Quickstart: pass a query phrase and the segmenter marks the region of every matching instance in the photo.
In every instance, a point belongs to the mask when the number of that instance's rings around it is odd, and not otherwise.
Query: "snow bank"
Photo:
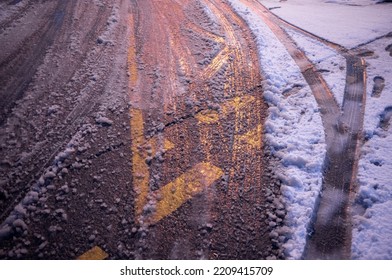
[[[314,210],[316,198],[318,197],[322,184],[322,170],[326,149],[323,127],[317,104],[299,69],[283,46],[260,18],[255,15],[243,4],[237,0],[230,0],[233,7],[246,21],[256,37],[262,72],[265,78],[264,91],[265,100],[269,103],[269,116],[265,124],[266,139],[272,147],[274,155],[280,159],[280,166],[276,171],[282,183],[282,193],[287,212],[284,228],[276,228],[272,233],[273,238],[279,241],[285,250],[286,258],[297,259],[301,257],[306,242],[307,228]]]

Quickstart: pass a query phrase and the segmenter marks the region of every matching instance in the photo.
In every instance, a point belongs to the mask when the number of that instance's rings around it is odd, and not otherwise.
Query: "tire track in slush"
[[[15,102],[21,98],[32,79],[38,67],[42,62],[46,51],[49,46],[51,46],[56,36],[56,33],[62,25],[63,21],[63,16],[68,5],[68,1],[62,1],[61,3],[57,4],[53,13],[53,17],[48,20],[45,24],[45,28],[36,32],[35,37],[42,36],[38,43],[28,47],[28,51],[33,54],[27,57],[22,63],[14,72],[8,72],[13,77],[15,77],[12,83],[8,83],[4,89],[0,92],[2,100],[0,104],[0,126],[7,120],[9,113],[15,104]],[[3,222],[5,218],[9,215],[12,210],[28,191],[26,185],[30,186],[36,178],[28,174],[26,177],[28,184],[23,181],[19,184],[15,184],[18,188],[18,192],[9,198],[6,205],[0,214],[0,221]],[[47,167],[47,163],[42,166],[36,167],[32,173],[36,176],[35,173],[41,170],[40,174]],[[10,67],[13,65],[5,65],[3,69],[9,69],[6,67]],[[53,159],[54,155],[50,158]]]
[[[147,1],[133,1],[132,16],[130,21],[134,34],[131,39],[129,54],[131,114],[131,134],[133,184],[138,197],[134,205],[139,224],[138,258],[154,259],[181,258],[262,258],[271,245],[266,230],[268,226],[260,209],[265,203],[263,187],[263,174],[266,163],[263,156],[262,132],[266,108],[262,98],[260,83],[262,78],[260,73],[257,52],[246,24],[227,4],[215,0],[193,1]],[[219,26],[219,32],[210,29],[208,25],[201,24],[198,15],[204,6],[213,12]],[[197,54],[207,40],[215,45],[215,50],[210,43],[204,45],[206,56],[213,53],[207,63],[198,63]],[[189,29],[193,31],[193,37],[187,37]]]
[[[52,141],[50,146],[45,149],[37,151],[33,154],[31,162],[40,162],[28,173],[21,174],[22,180],[13,186],[18,189],[7,200],[7,202],[0,214],[0,221],[3,222],[11,213],[14,208],[25,196],[31,187],[52,163],[55,157],[70,139],[69,135],[74,135],[80,125],[86,118],[98,101],[97,97],[93,89],[94,85],[90,84],[82,84],[79,90],[81,92],[89,92],[82,98],[80,103],[76,104],[63,120],[68,126],[63,130],[60,139]],[[11,106],[15,99],[20,98],[26,88],[32,79],[35,71],[42,61],[43,57],[38,59],[37,56],[43,56],[48,48],[61,34],[56,31],[61,31],[66,17],[71,15],[73,10],[75,0],[67,0],[58,2],[53,13],[53,18],[47,24],[49,29],[43,29],[44,37],[39,44],[33,46],[33,48],[42,48],[38,53],[22,62],[26,69],[17,68],[17,73],[22,70],[25,75],[14,75],[17,79],[14,84],[9,86],[13,88],[5,99],[4,106]],[[99,23],[105,19],[106,13],[102,13],[95,20],[91,30],[86,37],[92,39],[96,34]]]
[[[48,17],[43,27],[35,32],[24,43],[23,53],[20,48],[8,58],[0,64],[4,80],[10,80],[4,83],[4,88],[0,90],[2,101],[0,104],[0,126],[4,123],[15,104],[23,95],[38,67],[42,62],[48,47],[52,45],[57,32],[60,28],[62,26],[65,10],[68,4],[68,1],[60,1],[56,6],[52,15]],[[33,44],[30,42],[36,42]]]
[[[255,12],[269,27],[286,48],[300,69],[305,79],[309,85],[319,105],[326,137],[327,150],[325,162],[323,183],[321,196],[308,229],[309,235],[303,256],[306,259],[346,259],[350,257],[351,243],[351,227],[350,202],[355,191],[355,186],[357,170],[359,149],[362,138],[363,117],[364,113],[366,92],[366,80],[365,61],[361,58],[355,56],[343,47],[327,41],[294,26],[273,15],[270,11],[257,1],[253,0],[240,0]],[[346,83],[343,106],[339,107],[325,81],[315,67],[284,30],[282,25],[298,30],[302,33],[313,38],[333,48],[344,55],[347,65]]]

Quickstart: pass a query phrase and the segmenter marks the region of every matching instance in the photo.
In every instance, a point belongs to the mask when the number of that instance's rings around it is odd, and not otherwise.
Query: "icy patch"
[[[273,148],[273,154],[281,160],[277,172],[282,183],[281,191],[287,212],[285,220],[285,227],[275,229],[271,234],[272,238],[280,241],[281,245],[285,250],[286,257],[290,259],[299,259],[302,255],[306,242],[307,228],[314,211],[316,199],[319,195],[322,184],[322,171],[326,150],[324,132],[317,104],[298,67],[283,46],[260,18],[253,14],[239,0],[230,0],[233,7],[247,22],[256,37],[261,66],[265,78],[264,91],[265,100],[269,103],[269,116],[265,123],[266,139]],[[288,88],[292,89],[293,85],[304,85],[301,89],[290,95],[284,95]]]

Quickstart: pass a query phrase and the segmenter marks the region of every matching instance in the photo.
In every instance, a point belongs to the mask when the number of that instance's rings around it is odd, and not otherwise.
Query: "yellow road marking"
[[[131,88],[135,86],[138,78],[137,64],[136,57],[136,46],[134,30],[134,21],[133,16],[131,13],[129,21],[130,29],[133,33],[131,34],[130,41],[130,46],[128,52],[128,60],[129,68],[130,80],[130,84]]]
[[[200,163],[171,182],[155,191],[151,191],[149,186],[150,176],[150,169],[145,159],[154,155],[161,149],[169,150],[174,148],[174,144],[163,138],[156,137],[147,140],[144,135],[144,125],[143,114],[140,109],[132,108],[131,113],[132,165],[133,183],[137,196],[135,204],[136,218],[147,225],[156,223],[171,214],[187,201],[210,186],[223,175],[223,171],[209,162],[209,154],[204,161]],[[230,59],[232,55],[237,62],[242,56],[241,49],[239,43],[236,39],[233,29],[222,13],[217,13],[223,23],[226,34],[225,38],[212,34],[205,34],[217,43],[224,44],[221,49],[211,62],[202,72],[199,78],[205,80],[210,78],[217,73]],[[255,102],[255,97],[247,95],[231,99],[222,104],[220,110],[204,110],[196,115],[196,119],[201,123],[212,124],[218,122],[220,118],[225,117],[229,114],[235,113],[237,119],[242,116],[241,111]],[[247,148],[261,148],[261,134],[262,126],[260,125],[244,134],[238,136],[239,126],[237,120],[235,140],[238,146],[243,146]],[[128,59],[130,75],[130,88],[136,87],[138,79],[136,55],[136,44],[134,33],[130,40]],[[187,52],[179,51],[177,55],[177,62],[187,77],[190,70],[184,54],[191,55]],[[233,68],[233,74],[226,88],[234,85],[236,76],[240,75],[237,70]],[[181,43],[175,35],[170,42],[173,48]],[[147,206],[152,206],[153,211],[149,213],[143,210]],[[130,20],[132,29],[134,28],[132,16]],[[208,4],[213,6],[214,10],[219,11],[214,5]],[[238,84],[243,88],[243,84]]]
[[[133,165],[134,185],[137,196],[135,206],[136,216],[141,217],[143,213],[143,209],[149,202],[148,196],[156,199],[156,211],[144,220],[144,224],[153,224],[172,213],[184,203],[195,195],[202,191],[223,175],[223,171],[209,163],[199,163],[193,168],[165,186],[154,192],[150,192],[149,185],[149,168],[145,160],[147,153],[153,154],[158,148],[158,139],[154,138],[147,142],[143,146],[144,138],[143,133],[144,129],[142,111],[137,109],[131,109],[132,147],[133,156],[132,161]],[[174,148],[174,144],[167,140],[162,143],[164,148],[166,150]]]
[[[250,95],[243,95],[245,96],[236,97],[230,100],[225,102],[221,107],[221,114],[214,110],[207,109],[200,112],[195,116],[198,121],[202,123],[211,124],[215,123],[219,121],[219,118],[225,118],[228,114],[232,112],[239,113],[240,110],[247,107],[252,105],[255,101],[255,97],[254,97]]]
[[[219,121],[219,115],[217,111],[213,110],[204,110],[199,113],[195,115],[196,118],[199,122],[209,124],[215,123]]]
[[[169,140],[165,139],[164,142],[164,147],[165,151],[167,151],[173,149],[175,145],[171,142]]]
[[[224,44],[225,40],[222,36],[216,34],[206,29],[205,29],[198,25],[194,23],[190,22],[191,23],[187,23],[187,27],[191,29],[196,33],[202,34],[206,37],[218,43],[220,43]]]
[[[149,224],[153,224],[169,215],[194,196],[213,184],[218,179],[223,175],[223,171],[210,163],[204,162],[198,164],[190,170],[183,174],[167,185],[154,192],[153,196],[156,200],[155,212],[151,216],[147,218],[145,222]]]
[[[200,76],[201,78],[205,80],[210,78],[218,72],[226,62],[229,58],[229,51],[228,47],[224,47],[212,60],[210,64],[203,70]]]
[[[94,247],[83,254],[76,259],[80,260],[102,260],[106,259],[109,255],[98,246],[96,246]]]
[[[240,146],[249,145],[251,148],[256,149],[261,149],[262,130],[262,126],[260,123],[256,128],[242,135],[238,136],[238,140],[242,145]]]
[[[142,111],[138,109],[131,109],[131,127],[132,133],[131,137],[132,143],[132,163],[133,183],[135,190],[137,194],[137,199],[135,205],[135,210],[138,216],[140,215],[144,206],[147,202],[147,197],[149,190],[149,168],[146,162],[146,159],[144,155],[141,150],[144,139],[144,125],[143,120]]]
[[[251,105],[255,102],[255,97],[254,97],[250,95],[242,95],[244,96],[239,96],[232,99],[228,101],[225,104],[222,108],[223,114],[226,115],[231,111],[232,111],[234,108],[235,112],[239,112],[242,109]]]
[[[146,142],[144,135],[144,123],[142,111],[139,109],[131,109],[131,126],[132,154],[133,182],[137,197],[135,205],[135,209],[137,216],[141,215],[144,207],[148,201],[150,173],[148,164],[146,162],[146,157],[155,155],[159,149],[160,140],[156,137],[155,137]],[[174,148],[174,144],[168,140],[162,139],[162,148],[167,151]]]

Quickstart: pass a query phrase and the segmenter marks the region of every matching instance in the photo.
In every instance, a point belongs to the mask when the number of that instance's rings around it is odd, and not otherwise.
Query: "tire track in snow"
[[[257,1],[253,0],[240,0],[260,16],[286,48],[299,67],[304,77],[308,83],[320,107],[326,137],[327,151],[325,162],[324,176],[322,192],[311,223],[308,230],[309,238],[302,258],[311,259],[342,259],[349,258],[351,245],[351,219],[349,207],[352,193],[355,189],[355,183],[357,170],[359,145],[361,141],[366,90],[365,84],[366,80],[365,63],[363,59],[357,57],[341,46],[320,38],[280,19],[274,15],[270,11]],[[282,25],[294,28],[307,36],[314,38],[343,54],[347,63],[347,73],[343,107],[339,107],[326,83],[321,75],[306,56],[283,29]]]

